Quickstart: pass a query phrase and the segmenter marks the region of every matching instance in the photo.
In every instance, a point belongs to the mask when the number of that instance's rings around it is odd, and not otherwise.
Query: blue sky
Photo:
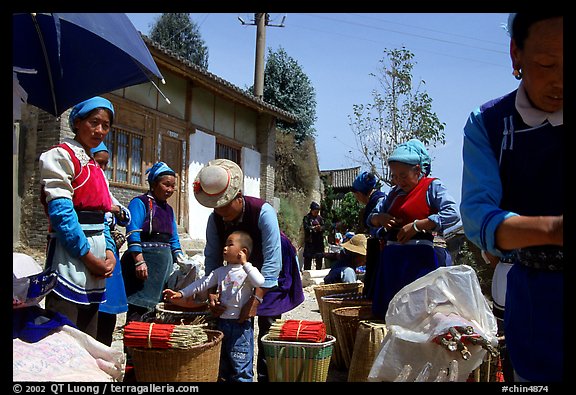
[[[511,74],[512,70],[509,54],[509,38],[503,27],[509,15],[504,13],[357,13],[286,13],[270,13],[270,25],[278,25],[285,15],[284,27],[269,26],[266,30],[266,46],[276,50],[281,47],[297,61],[312,83],[316,94],[316,141],[320,170],[326,170],[358,166],[359,150],[349,122],[355,104],[365,104],[371,101],[371,91],[377,87],[377,80],[369,74],[376,72],[386,49],[406,48],[414,54],[415,66],[412,73],[414,81],[425,80],[424,90],[433,98],[432,109],[445,124],[446,144],[429,150],[433,158],[432,175],[443,181],[459,205],[460,199],[462,164],[462,130],[471,111],[484,102],[514,90],[518,83]],[[199,26],[201,34],[209,50],[209,71],[242,88],[253,85],[255,52],[256,26],[240,24],[239,17],[247,23],[253,22],[253,13],[192,13],[191,17]],[[147,35],[159,14],[144,13],[127,13],[135,27]]]

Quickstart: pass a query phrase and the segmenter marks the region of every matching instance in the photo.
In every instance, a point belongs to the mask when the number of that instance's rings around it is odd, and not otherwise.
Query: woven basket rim
[[[316,348],[324,348],[332,345],[336,342],[336,338],[328,333],[326,336],[326,340],[323,342],[306,342],[288,341],[284,341],[268,339],[270,334],[266,334],[261,338],[262,344],[277,346],[296,346]]]
[[[355,317],[359,317],[362,310],[370,311],[371,313],[372,309],[371,305],[367,304],[368,305],[338,307],[332,310],[332,314],[334,314],[340,317],[349,317],[353,316]],[[355,311],[359,311],[356,315]],[[348,314],[348,313],[352,313],[353,314]]]
[[[177,315],[198,314],[209,313],[210,311],[208,307],[208,305],[199,306],[198,308],[195,308],[187,310],[173,310],[165,308],[163,307],[167,305],[163,302],[159,302],[155,307],[155,312],[159,312],[172,314]],[[200,309],[201,306],[204,309]]]

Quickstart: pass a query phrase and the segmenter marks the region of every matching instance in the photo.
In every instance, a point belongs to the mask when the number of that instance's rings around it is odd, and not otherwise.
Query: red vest
[[[428,189],[431,183],[436,178],[427,177],[423,177],[413,189],[406,195],[395,196],[388,213],[403,220],[402,224],[406,224],[418,219],[423,219],[434,213],[428,204],[426,197]]]
[[[72,199],[75,210],[80,211],[101,211],[106,212],[110,211],[112,203],[109,190],[104,173],[93,158],[83,167],[72,149],[65,143],[61,143],[53,148],[59,147],[64,149],[69,153],[74,166],[74,177],[71,183],[74,191]],[[47,211],[47,205],[45,199],[45,193],[43,189],[41,199]]]

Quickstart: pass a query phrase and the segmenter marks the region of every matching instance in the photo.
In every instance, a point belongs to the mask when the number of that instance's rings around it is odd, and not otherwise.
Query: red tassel
[[[499,356],[497,362],[496,378],[496,382],[505,382],[502,367],[501,359]]]

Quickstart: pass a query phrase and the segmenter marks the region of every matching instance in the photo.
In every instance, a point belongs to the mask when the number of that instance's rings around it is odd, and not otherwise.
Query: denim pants
[[[220,378],[225,381],[230,382],[253,382],[254,337],[252,318],[241,323],[234,319],[219,319],[217,324],[218,330],[222,331],[224,335],[221,347],[220,370]]]

